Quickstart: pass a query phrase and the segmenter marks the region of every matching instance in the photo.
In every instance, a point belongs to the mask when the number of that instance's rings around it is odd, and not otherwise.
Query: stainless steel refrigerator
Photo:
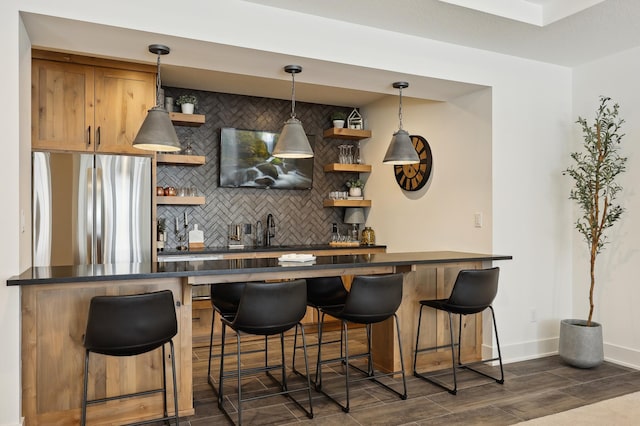
[[[33,266],[81,265],[98,264],[133,263],[151,261],[151,159],[147,157],[93,154],[34,152],[32,157],[33,187]]]

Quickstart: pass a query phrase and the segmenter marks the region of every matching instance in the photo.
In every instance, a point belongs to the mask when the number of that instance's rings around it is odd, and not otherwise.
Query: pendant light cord
[[[157,66],[156,87],[156,105],[158,108],[161,104],[161,102],[159,98],[161,85],[160,64],[160,59],[161,55],[159,53],[157,56]]]
[[[293,72],[291,73],[292,77],[292,103],[291,114],[291,118],[295,118],[295,72]]]
[[[402,121],[402,88],[399,88],[399,111],[398,115],[399,119],[399,130],[403,130]]]

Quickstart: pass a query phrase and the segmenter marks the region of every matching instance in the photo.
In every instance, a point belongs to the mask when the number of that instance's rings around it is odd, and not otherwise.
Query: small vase
[[[366,228],[362,231],[361,242],[364,245],[375,245],[375,234],[374,230],[370,227],[364,227]]]
[[[194,104],[188,103],[184,103],[182,104],[181,105],[181,109],[182,113],[187,114],[193,114],[194,110]]]
[[[345,123],[345,120],[333,120],[333,124],[334,128],[343,128]]]
[[[362,196],[362,188],[356,187],[351,187],[353,188],[349,188],[349,196],[358,197]]]

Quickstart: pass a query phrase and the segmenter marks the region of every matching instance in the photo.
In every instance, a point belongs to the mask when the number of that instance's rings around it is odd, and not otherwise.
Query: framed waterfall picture
[[[299,189],[311,189],[313,173],[313,158],[297,159],[285,159],[273,157],[272,153],[279,134],[270,132],[229,128],[221,128],[219,156],[220,160],[219,187],[238,188],[244,187],[252,188]]]

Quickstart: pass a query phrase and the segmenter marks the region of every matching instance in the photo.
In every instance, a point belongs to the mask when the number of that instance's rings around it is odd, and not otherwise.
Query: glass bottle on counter
[[[375,245],[375,232],[372,228],[367,226],[367,228],[366,226],[362,232],[361,244],[365,245]]]

